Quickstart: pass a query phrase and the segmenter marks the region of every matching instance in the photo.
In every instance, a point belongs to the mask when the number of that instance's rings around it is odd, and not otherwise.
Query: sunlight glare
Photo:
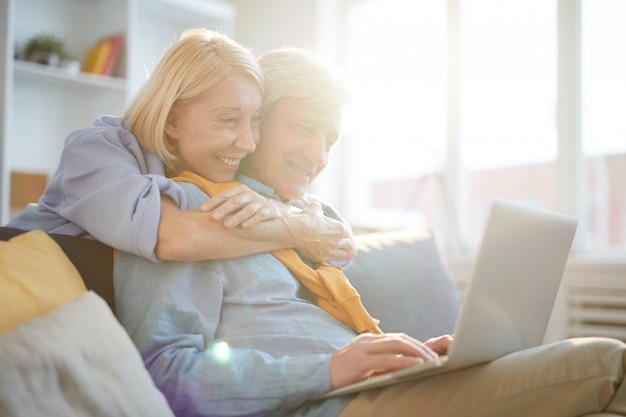
[[[231,353],[230,349],[228,345],[225,341],[214,342],[210,350],[210,351],[214,359],[215,360],[220,363],[228,363],[231,357]]]
[[[444,86],[445,82],[445,6],[438,2],[415,2],[411,0],[374,0],[352,7],[350,15],[349,50],[347,74],[349,85],[353,93],[353,101],[345,122],[347,137],[352,141],[349,152],[355,155],[353,159],[359,166],[354,168],[369,178],[399,178],[418,175],[433,170],[434,159],[442,154],[445,138],[444,120],[445,108]]]

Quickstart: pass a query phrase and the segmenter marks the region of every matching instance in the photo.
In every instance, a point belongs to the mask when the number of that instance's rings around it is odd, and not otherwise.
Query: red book
[[[111,46],[104,66],[101,73],[103,75],[108,76],[112,75],[116,65],[121,47],[122,42],[122,38],[120,35],[109,38],[109,41]]]

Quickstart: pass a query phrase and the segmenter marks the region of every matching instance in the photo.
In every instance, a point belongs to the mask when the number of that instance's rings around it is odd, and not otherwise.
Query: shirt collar
[[[289,203],[290,202],[282,199],[278,196],[273,188],[266,185],[254,179],[249,177],[242,174],[236,174],[236,180],[247,186],[254,191],[265,197]]]

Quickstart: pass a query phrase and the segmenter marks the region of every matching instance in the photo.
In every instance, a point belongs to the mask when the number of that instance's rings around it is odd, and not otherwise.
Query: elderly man
[[[380,373],[428,361],[447,351],[451,338],[445,336],[422,343],[403,334],[382,334],[359,302],[339,269],[323,265],[313,270],[290,249],[219,261],[153,263],[140,257],[119,252],[115,268],[117,313],[142,354],[146,367],[178,416],[365,416],[577,416],[606,410],[616,415],[626,415],[626,389],[623,385],[625,344],[608,338],[567,341],[506,356],[491,363],[430,378],[321,401],[315,399],[327,392]],[[268,52],[259,60],[267,78],[260,145],[241,167],[240,180],[265,195],[289,201],[308,200],[305,189],[325,165],[330,148],[337,138],[346,95],[326,65],[315,55],[294,48]],[[178,179],[192,208],[227,186],[216,184],[194,174],[184,173]]]

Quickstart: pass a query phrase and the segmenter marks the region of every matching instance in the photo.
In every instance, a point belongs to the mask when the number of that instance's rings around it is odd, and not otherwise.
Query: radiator
[[[553,341],[571,337],[600,336],[611,337],[626,341],[626,261],[622,257],[612,260],[601,260],[578,257],[571,257],[563,277],[563,282],[548,333],[548,341]],[[454,260],[448,262],[448,267],[455,280],[461,300],[464,300],[471,268],[471,262]]]
[[[574,273],[567,282],[567,305],[566,309],[567,321],[567,337],[602,336],[611,337],[626,341],[626,274],[623,268],[614,268],[618,265],[613,265],[613,268],[600,268],[593,271],[587,271],[585,267]]]

